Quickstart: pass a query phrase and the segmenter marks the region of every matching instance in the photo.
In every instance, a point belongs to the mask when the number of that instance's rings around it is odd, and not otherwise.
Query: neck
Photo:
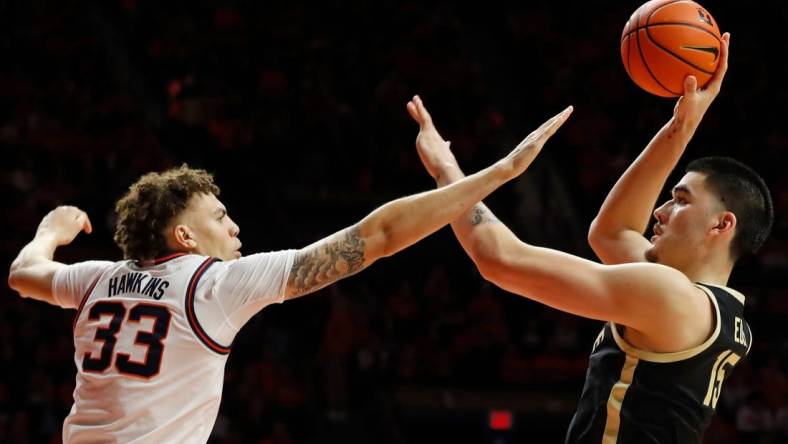
[[[717,260],[705,258],[690,265],[681,270],[692,281],[713,284],[721,286],[727,286],[734,265],[726,258]]]

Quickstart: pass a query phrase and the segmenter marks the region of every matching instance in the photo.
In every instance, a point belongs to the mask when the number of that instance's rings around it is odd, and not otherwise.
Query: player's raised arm
[[[532,246],[521,241],[510,229],[500,222],[486,206],[480,203],[451,222],[452,229],[466,252],[486,279],[509,291],[563,311],[594,319],[613,321],[642,332],[661,331],[670,322],[705,318],[697,316],[698,310],[708,310],[708,300],[681,272],[661,265],[651,264],[631,264],[612,267],[602,265],[558,251]],[[421,100],[416,97],[410,110],[412,116],[421,126],[416,145],[425,167],[441,186],[450,186],[464,176],[449,149],[449,144],[441,138]],[[663,333],[661,347],[679,349],[698,340],[693,331],[676,331]],[[687,303],[677,303],[680,299]]]
[[[728,49],[730,36],[727,32],[722,38],[720,59],[717,70],[704,89],[698,89],[695,77],[689,76],[685,79],[683,95],[676,104],[672,118],[662,127],[646,147],[619,179],[606,198],[589,229],[588,240],[592,248],[603,263],[609,264],[645,261],[645,252],[651,244],[644,236],[653,208],[668,177],[682,155],[705,113],[719,92],[728,64]]]
[[[382,206],[354,225],[302,249],[298,252],[289,276],[285,297],[291,298],[311,292],[359,271],[380,258],[391,255],[411,245],[447,224],[503,184],[525,171],[547,141],[571,114],[573,108],[569,107],[547,121],[522,142],[508,155],[491,166],[446,187],[398,199]]]
[[[9,286],[25,297],[30,297],[50,303],[54,303],[52,293],[52,282],[55,272],[66,265],[53,260],[55,249],[60,246],[69,244],[83,229],[87,234],[93,230],[90,221],[85,212],[75,207],[69,206],[62,206],[53,210],[44,217],[38,228],[34,239],[23,248],[11,265],[8,280]]]

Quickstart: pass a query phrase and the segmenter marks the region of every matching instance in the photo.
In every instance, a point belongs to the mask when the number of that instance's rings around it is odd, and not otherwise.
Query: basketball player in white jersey
[[[77,377],[73,408],[64,423],[63,440],[67,443],[200,443],[207,442],[219,409],[225,363],[236,333],[252,316],[268,305],[304,295],[362,270],[380,258],[394,254],[445,225],[502,184],[522,173],[571,112],[571,106],[541,125],[501,161],[451,186],[395,200],[379,208],[356,224],[301,249],[240,256],[239,230],[218,198],[220,192],[209,173],[184,166],[161,173],[151,173],[140,178],[116,204],[118,216],[115,239],[127,259],[119,262],[91,261],[68,265],[52,261],[56,247],[71,243],[80,231],[92,232],[87,214],[75,207],[58,207],[42,219],[34,239],[22,249],[10,268],[9,285],[22,295],[77,311],[74,326],[75,358]]]

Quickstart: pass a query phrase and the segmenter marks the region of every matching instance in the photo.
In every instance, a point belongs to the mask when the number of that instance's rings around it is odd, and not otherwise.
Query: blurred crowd
[[[387,200],[433,187],[412,148],[417,129],[403,107],[413,93],[420,93],[465,170],[473,171],[491,163],[550,115],[571,103],[577,110],[526,175],[492,195],[488,205],[525,241],[594,259],[585,239],[587,228],[610,186],[670,115],[674,102],[649,96],[629,81],[618,57],[618,37],[636,2],[586,2],[569,7],[544,0],[505,6],[407,2],[328,2],[310,6],[281,2],[163,2],[128,0],[83,3],[37,1],[0,3],[4,62],[0,67],[0,191],[5,198],[0,254],[6,267],[32,235],[39,220],[56,204],[75,204],[89,213],[96,231],[58,252],[60,261],[122,258],[112,241],[114,202],[141,173],[185,163],[214,172],[231,215],[240,224],[245,253],[301,247],[350,224]],[[561,442],[581,389],[590,348],[602,324],[560,313],[486,284],[446,229],[413,247],[315,295],[265,309],[239,334],[228,362],[223,402],[211,442],[277,444],[341,442],[525,442],[522,437],[542,434],[538,442]],[[758,169],[772,190],[776,213],[774,230],[759,256],[741,261],[730,284],[748,296],[746,313],[755,338],[751,353],[728,380],[706,439],[708,443],[775,443],[788,441],[788,336],[783,325],[788,313],[788,179],[783,173],[788,136],[781,113],[760,111],[766,101],[781,109],[788,100],[786,64],[769,62],[788,45],[776,32],[788,9],[775,1],[770,15],[722,4],[707,5],[724,29],[732,31],[731,68],[720,95],[688,150],[688,158],[714,154],[733,156]],[[58,443],[62,421],[71,407],[75,373],[71,327],[74,312],[19,298],[4,285],[0,291],[0,443]],[[491,434],[485,419],[489,408],[509,408],[515,416],[514,428],[503,436]]]

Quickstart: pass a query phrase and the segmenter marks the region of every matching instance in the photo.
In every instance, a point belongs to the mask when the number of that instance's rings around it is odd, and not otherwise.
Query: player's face
[[[672,198],[654,211],[656,222],[653,229],[654,233],[651,239],[652,247],[645,252],[647,260],[674,267],[680,270],[689,269],[698,258],[702,258],[708,247],[707,239],[710,232],[719,222],[718,215],[724,210],[716,195],[706,188],[704,174],[689,171],[672,190]]]
[[[242,244],[238,238],[240,229],[228,215],[225,207],[214,194],[199,194],[192,197],[180,218],[183,224],[189,227],[190,235],[195,245],[192,251],[199,254],[216,257],[225,260],[237,259],[241,257],[240,249]]]

